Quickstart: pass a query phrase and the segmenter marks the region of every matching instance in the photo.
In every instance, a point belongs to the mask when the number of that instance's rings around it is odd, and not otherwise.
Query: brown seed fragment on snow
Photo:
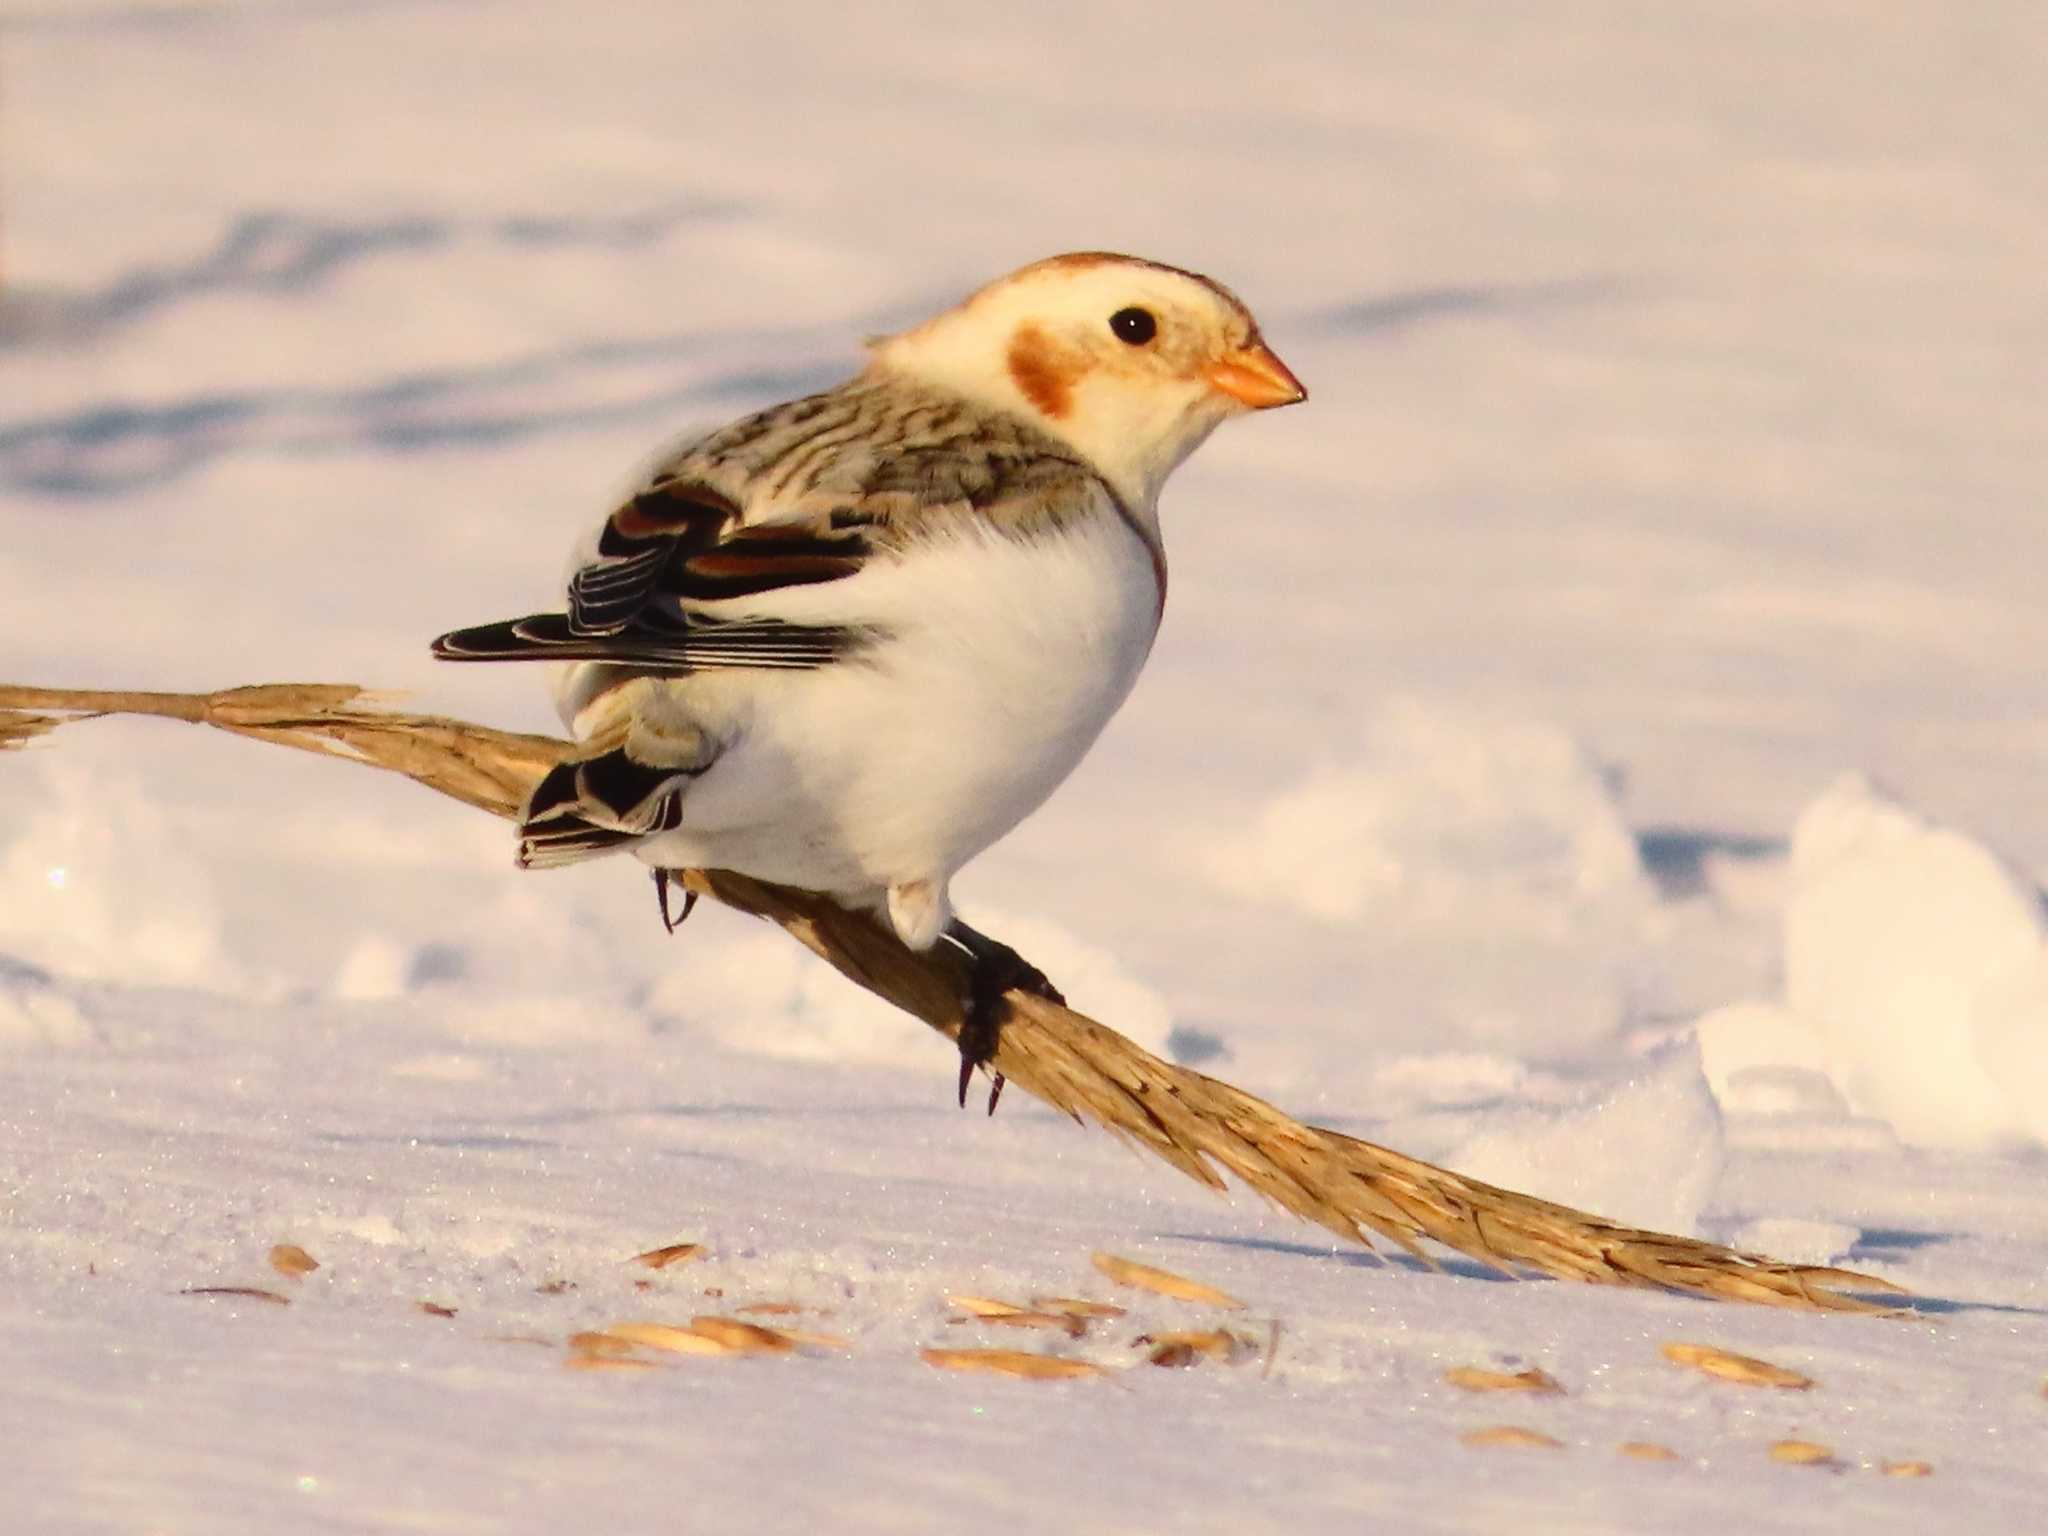
[[[179,1293],[185,1295],[240,1298],[258,1300],[277,1305],[289,1305],[289,1298],[283,1294],[253,1287],[231,1286],[186,1287]]]
[[[1546,1434],[1520,1426],[1500,1425],[1465,1432],[1460,1438],[1462,1443],[1471,1448],[1529,1448],[1560,1449],[1564,1447],[1562,1442]]]
[[[319,1269],[321,1265],[305,1249],[293,1244],[277,1244],[271,1249],[267,1260],[275,1271],[292,1278],[298,1278]]]
[[[1564,1389],[1558,1381],[1540,1368],[1531,1368],[1515,1373],[1507,1373],[1469,1366],[1460,1366],[1447,1371],[1443,1379],[1449,1384],[1468,1391],[1481,1392],[1524,1392],[1544,1394],[1562,1394]]]
[[[658,1270],[694,1261],[703,1254],[703,1245],[698,1243],[676,1243],[635,1255],[629,1262]]]
[[[1244,1310],[1245,1303],[1223,1291],[1169,1271],[1140,1263],[1105,1252],[1097,1252],[1091,1257],[1094,1267],[1113,1281],[1177,1299],[1208,1304],[1235,1310]]]
[[[934,1367],[957,1371],[983,1372],[1037,1380],[1073,1379],[1104,1376],[1108,1372],[1089,1362],[1003,1349],[955,1349],[927,1348],[920,1351],[921,1358]]]
[[[1832,1449],[1816,1442],[1794,1439],[1776,1441],[1770,1447],[1768,1453],[1770,1459],[1776,1462],[1794,1465],[1818,1465],[1831,1464],[1834,1460]]]
[[[733,1311],[741,1314],[767,1316],[783,1316],[800,1314],[804,1309],[801,1305],[793,1302],[775,1301],[765,1301],[736,1306]]]
[[[1814,1385],[1813,1379],[1797,1372],[1751,1357],[1696,1343],[1670,1342],[1662,1346],[1662,1354],[1673,1363],[1699,1370],[1716,1378],[1748,1385],[1767,1386],[1791,1390],[1806,1390]]]
[[[1255,1346],[1226,1330],[1216,1330],[1165,1332],[1141,1335],[1132,1342],[1136,1347],[1148,1347],[1147,1359],[1152,1365],[1166,1367],[1187,1367],[1204,1358],[1232,1361]]]
[[[1923,1460],[1910,1460],[1894,1461],[1888,1460],[1880,1463],[1880,1471],[1884,1476],[1899,1478],[1923,1478],[1933,1475],[1934,1468],[1931,1463]]]
[[[535,1288],[535,1294],[549,1296],[562,1295],[576,1289],[575,1282],[565,1279],[555,1279],[543,1283]]]
[[[1676,1461],[1680,1459],[1675,1451],[1658,1443],[1642,1441],[1629,1441],[1617,1445],[1617,1453],[1625,1457],[1650,1461]]]
[[[454,1318],[457,1314],[457,1309],[430,1301],[423,1300],[418,1303],[418,1309],[429,1315],[442,1318]]]

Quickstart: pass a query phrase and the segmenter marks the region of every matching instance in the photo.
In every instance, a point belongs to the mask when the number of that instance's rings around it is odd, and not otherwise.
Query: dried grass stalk
[[[1641,1230],[1462,1176],[1336,1132],[1304,1124],[1217,1079],[1158,1059],[1098,1022],[1042,999],[1012,994],[994,1066],[1017,1088],[1083,1121],[1089,1119],[1215,1190],[1231,1175],[1289,1211],[1354,1242],[1376,1232],[1427,1263],[1426,1240],[1512,1273],[1521,1269],[1591,1283],[1657,1288],[1722,1299],[1819,1310],[1881,1313],[1886,1307],[1850,1293],[1899,1290],[1883,1280],[1842,1270],[1782,1263],[1701,1241]],[[514,817],[532,785],[569,750],[559,739],[503,732],[453,719],[388,710],[356,686],[284,684],[191,695],[0,687],[0,748],[20,745],[72,720],[116,714],[156,715],[383,768],[501,817]],[[774,922],[855,981],[952,1038],[960,1031],[965,962],[945,947],[914,955],[878,924],[816,895],[720,871],[688,871],[687,888]]]
[[[1880,1463],[1880,1471],[1884,1476],[1899,1478],[1924,1478],[1932,1475],[1935,1469],[1931,1463],[1923,1460],[1913,1460],[1895,1461],[1888,1460]]]

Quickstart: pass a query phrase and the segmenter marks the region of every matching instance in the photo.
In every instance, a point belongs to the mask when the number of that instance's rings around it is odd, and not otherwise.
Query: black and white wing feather
[[[714,668],[810,668],[824,665],[864,642],[860,627],[788,623],[757,615],[728,618],[703,606],[853,576],[874,551],[858,520],[842,516],[809,523],[744,523],[739,507],[707,485],[662,476],[608,518],[591,557],[569,581],[567,612],[536,615],[450,632],[432,644],[438,658],[466,661],[538,660],[617,662],[650,672],[686,672]]]

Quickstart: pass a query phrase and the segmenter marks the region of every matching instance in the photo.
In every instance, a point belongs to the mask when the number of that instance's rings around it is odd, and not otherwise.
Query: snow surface
[[[2030,1530],[2047,1498],[2048,976],[2039,888],[2048,865],[2048,538],[2042,527],[2043,18],[2031,0],[1887,9],[1748,3],[1174,7],[1061,0],[1020,8],[547,6],[499,0],[0,0],[0,680],[142,687],[355,679],[514,728],[551,726],[535,680],[429,661],[433,633],[549,601],[563,549],[666,436],[840,376],[858,335],[913,320],[993,274],[1061,248],[1123,247],[1213,272],[1245,294],[1313,401],[1220,433],[1168,490],[1173,598],[1147,677],[1072,784],[960,881],[964,907],[1133,1037],[1322,1121],[1559,1199],[1901,1281],[1924,1299],[1905,1322],[1805,1317],[1375,1262],[1240,1196],[1225,1202],[1018,1098],[991,1121],[950,1108],[947,1048],[758,926],[706,909],[670,940],[633,868],[515,874],[504,828],[397,781],[167,725],[94,724],[1,762],[0,873],[0,1510],[21,1530],[1130,1530],[1921,1530],[1937,1519]],[[1110,1293],[1086,1257],[1102,1247],[1186,1271],[1246,1298],[1264,1361],[1054,1385],[937,1374],[918,1346],[1020,1340],[947,1320],[944,1294]],[[559,1342],[576,1328],[784,1299],[854,1346],[843,1359],[706,1361],[630,1376],[565,1372]],[[1702,1338],[1810,1372],[1809,1394],[1720,1385],[1659,1360],[1670,1338]],[[1121,1364],[1142,1330],[1207,1325],[1201,1308],[1132,1296],[1132,1317],[1056,1350]],[[1454,1364],[1551,1370],[1566,1397],[1478,1400],[1440,1381]],[[1467,1450],[1461,1432],[1504,1421],[1552,1433],[1563,1451]],[[622,1261],[685,1238],[710,1256],[655,1275]],[[1767,1462],[1787,1435],[1834,1446],[1832,1470]],[[181,1293],[208,1284],[290,1289],[292,1306]],[[296,1283],[264,1264],[279,1241],[323,1263]],[[1668,1443],[1675,1464],[1617,1458],[1624,1440]]]

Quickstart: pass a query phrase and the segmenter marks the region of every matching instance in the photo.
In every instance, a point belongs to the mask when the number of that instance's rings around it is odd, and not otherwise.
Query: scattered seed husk
[[[549,1296],[567,1294],[577,1288],[574,1282],[566,1279],[553,1279],[545,1282],[535,1288],[535,1294]]]
[[[568,1349],[577,1354],[605,1356],[622,1356],[631,1354],[635,1347],[635,1341],[607,1330],[588,1330],[572,1334],[567,1341]]]
[[[850,1341],[840,1336],[812,1330],[777,1326],[773,1331],[797,1346],[835,1352],[850,1352],[853,1347]]]
[[[1031,1306],[1033,1310],[1066,1314],[1086,1319],[1112,1319],[1124,1316],[1127,1310],[1117,1305],[1080,1298],[1040,1296],[1032,1299]]]
[[[1528,1448],[1563,1449],[1563,1442],[1541,1432],[1515,1425],[1499,1425],[1464,1432],[1460,1437],[1462,1444],[1472,1448]]]
[[[1229,1362],[1254,1346],[1223,1328],[1204,1331],[1177,1331],[1141,1335],[1133,1341],[1134,1346],[1147,1348],[1147,1362],[1161,1367],[1186,1367],[1203,1358],[1218,1359]]]
[[[637,1346],[675,1354],[722,1355],[735,1352],[724,1343],[692,1328],[660,1323],[628,1321],[614,1324],[594,1333],[576,1335],[570,1340],[572,1347],[583,1347],[580,1341],[594,1341],[599,1353],[628,1353]]]
[[[1676,1452],[1658,1443],[1642,1441],[1628,1441],[1617,1445],[1617,1453],[1628,1458],[1650,1461],[1676,1461],[1680,1459]]]
[[[701,1315],[691,1319],[690,1328],[692,1332],[716,1341],[733,1353],[789,1353],[795,1348],[794,1342],[784,1331],[734,1318],[712,1315]]]
[[[1083,1361],[1011,1350],[925,1348],[919,1352],[923,1361],[938,1368],[958,1371],[983,1372],[1035,1380],[1076,1379],[1108,1375],[1102,1367]]]
[[[1017,1314],[1031,1309],[999,1299],[965,1294],[948,1294],[946,1302],[978,1318],[990,1318]]]
[[[1468,1391],[1481,1392],[1524,1392],[1544,1394],[1561,1394],[1565,1390],[1555,1378],[1539,1368],[1530,1368],[1516,1373],[1507,1373],[1469,1366],[1459,1366],[1445,1372],[1443,1379],[1449,1384]]]
[[[1788,1439],[1774,1442],[1768,1450],[1769,1458],[1775,1462],[1796,1465],[1818,1465],[1830,1463],[1834,1460],[1832,1449],[1816,1442],[1796,1439]]]
[[[1093,1266],[1113,1281],[1177,1299],[1208,1304],[1235,1310],[1244,1310],[1245,1303],[1223,1291],[1166,1270],[1143,1264],[1105,1252],[1096,1252],[1092,1257]]]
[[[292,1278],[297,1278],[319,1269],[321,1265],[302,1247],[292,1244],[279,1244],[272,1247],[268,1256],[268,1262],[275,1271]]]
[[[699,1243],[676,1243],[637,1254],[629,1262],[658,1270],[691,1262],[703,1255],[703,1245]]]
[[[1880,1463],[1880,1472],[1887,1477],[1904,1478],[1924,1478],[1932,1475],[1935,1469],[1931,1463],[1923,1460],[1905,1460],[1897,1461],[1887,1460]]]
[[[1696,1343],[1671,1342],[1661,1346],[1664,1357],[1676,1364],[1696,1369],[1720,1379],[1748,1385],[1766,1386],[1790,1390],[1806,1390],[1814,1385],[1813,1379],[1795,1371],[1755,1358]]]
[[[776,1301],[763,1301],[738,1306],[733,1309],[736,1313],[763,1316],[783,1316],[800,1314],[806,1309],[796,1302]]]
[[[1046,1312],[1016,1310],[997,1313],[980,1313],[948,1319],[953,1324],[976,1322],[984,1325],[1056,1331],[1076,1340],[1086,1335],[1087,1321],[1070,1315]]]
[[[277,1305],[290,1305],[290,1299],[283,1294],[259,1288],[240,1286],[204,1286],[184,1288],[180,1293],[185,1295],[240,1298],[258,1300]]]
[[[418,1310],[429,1315],[442,1318],[454,1318],[457,1314],[457,1309],[434,1302],[423,1300],[418,1303]]]

